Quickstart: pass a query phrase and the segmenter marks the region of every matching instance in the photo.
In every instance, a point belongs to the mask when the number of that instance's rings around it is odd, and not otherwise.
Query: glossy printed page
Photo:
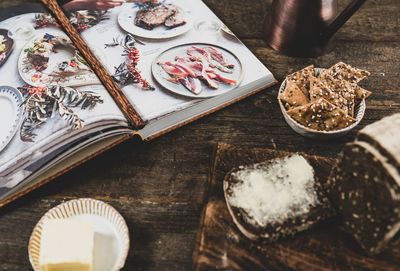
[[[126,125],[126,121],[122,114],[107,91],[100,83],[96,76],[65,34],[56,24],[54,18],[48,15],[47,10],[40,2],[15,6],[15,1],[2,1],[0,13],[0,133],[0,187],[13,187],[33,173],[27,170],[31,164],[52,153],[57,153],[57,149],[61,149],[63,145],[70,144],[106,127]]]
[[[172,112],[181,110],[201,101],[237,90],[239,86],[243,87],[262,78],[273,78],[271,73],[215,15],[201,0],[130,0],[126,1],[114,0],[75,0],[67,1],[57,1],[73,25],[118,84],[122,88],[125,95],[144,121],[156,119]]]

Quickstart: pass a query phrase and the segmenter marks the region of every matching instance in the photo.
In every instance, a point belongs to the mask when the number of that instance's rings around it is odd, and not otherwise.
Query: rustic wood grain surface
[[[50,208],[65,200],[81,197],[90,197],[106,201],[116,207],[127,220],[132,240],[132,245],[125,270],[192,270],[192,255],[195,244],[196,233],[198,229],[212,151],[217,142],[224,142],[236,145],[265,147],[291,151],[299,151],[331,157],[335,156],[344,143],[353,140],[355,131],[343,139],[326,142],[317,142],[300,137],[289,128],[284,121],[276,101],[277,87],[275,87],[149,143],[143,143],[132,140],[121,145],[37,191],[5,208],[0,210],[0,270],[30,270],[27,252],[27,243],[32,229],[40,217]],[[279,79],[292,72],[311,63],[321,67],[327,67],[341,60],[348,63],[371,71],[372,75],[362,85],[373,91],[373,95],[368,101],[367,113],[359,128],[390,114],[400,111],[400,34],[400,2],[396,0],[369,0],[365,5],[338,34],[338,42],[333,52],[316,59],[292,58],[280,55],[268,48],[262,37],[264,22],[270,11],[270,0],[205,0],[207,4],[224,20]],[[12,3],[24,3],[28,1],[17,0]],[[339,1],[342,7],[349,1]],[[0,0],[0,8],[6,4]]]

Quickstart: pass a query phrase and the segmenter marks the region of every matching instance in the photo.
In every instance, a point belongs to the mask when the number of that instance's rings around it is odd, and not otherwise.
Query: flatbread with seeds
[[[356,120],[352,117],[348,115],[342,110],[333,104],[326,100],[321,98],[313,101],[306,105],[294,108],[288,111],[288,115],[297,122],[304,126],[314,130],[325,131],[329,131],[342,129],[347,127],[356,122]]]
[[[286,108],[287,109],[289,109],[293,107],[300,106],[307,104],[310,101],[307,97],[293,81],[287,81],[286,84],[284,91],[279,95],[280,100],[282,101]]]
[[[366,99],[372,94],[370,91],[360,87],[357,83],[371,74],[367,71],[361,70],[350,66],[342,62],[340,62],[325,71],[323,71],[319,77],[323,80],[325,80],[331,84],[337,89],[343,88],[343,84],[345,89],[349,89],[354,88],[355,100],[358,101]]]
[[[311,65],[286,77],[286,80],[294,82],[304,94],[306,97],[310,97],[309,96],[310,78],[314,76],[314,67],[315,66]]]
[[[325,76],[323,84],[324,84],[335,93],[335,97],[331,99],[324,97],[324,98],[333,103],[349,114],[349,115],[354,117],[356,94],[357,85],[344,80],[338,80],[334,78],[329,74]]]
[[[357,83],[359,82],[370,75],[370,72],[356,68],[342,62],[339,62],[330,68],[322,72],[320,76],[322,80],[323,79],[325,78],[325,75],[330,75],[339,80],[344,80],[348,81],[352,83]]]
[[[315,101],[323,98],[328,101],[335,105],[349,115],[353,117],[354,113],[354,89],[348,89],[347,91],[351,92],[352,90],[353,95],[349,95],[345,94],[346,90],[342,89],[337,89],[333,85],[323,81],[319,78],[313,77],[310,83],[310,97],[311,101]]]
[[[355,90],[355,97],[356,101],[358,101],[366,99],[372,95],[372,92],[361,87],[356,84],[352,84]]]

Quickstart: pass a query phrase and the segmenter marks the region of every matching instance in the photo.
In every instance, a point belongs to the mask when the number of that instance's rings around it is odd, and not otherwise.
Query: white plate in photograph
[[[241,83],[243,79],[244,73],[242,64],[238,57],[228,50],[216,45],[204,43],[191,43],[189,44],[179,45],[166,50],[157,57],[152,64],[152,75],[161,86],[169,91],[182,96],[193,98],[209,98],[221,95],[237,88]],[[219,74],[225,77],[236,81],[236,85],[231,85],[216,81],[219,85],[218,89],[212,89],[198,79],[200,82],[203,90],[198,94],[194,94],[181,84],[176,84],[167,80],[167,78],[171,78],[169,74],[159,65],[159,63],[174,62],[176,56],[180,56],[184,57],[187,56],[187,49],[193,46],[200,47],[200,48],[213,47],[223,54],[228,63],[235,65],[231,72],[233,73],[225,73],[215,69]]]
[[[129,33],[133,35],[141,38],[152,39],[167,39],[176,37],[186,33],[192,28],[192,23],[190,19],[190,13],[182,10],[185,15],[186,24],[170,29],[164,26],[158,26],[151,30],[145,29],[136,25],[135,24],[135,20],[137,12],[141,9],[136,7],[124,9],[119,15],[118,18],[118,22],[122,29]]]
[[[0,153],[9,143],[15,135],[19,127],[22,120],[23,114],[23,107],[21,106],[23,102],[23,98],[21,93],[17,89],[7,86],[0,86],[0,108],[1,112],[0,123]]]
[[[93,271],[119,271],[124,267],[130,245],[128,228],[124,219],[113,207],[101,201],[92,199],[78,199],[66,202],[59,205],[50,210],[43,216],[35,227],[29,240],[28,251],[30,261],[32,266],[35,271],[43,271],[40,266],[39,260],[42,229],[43,223],[45,219],[66,219],[70,218],[79,219],[83,221],[91,223],[94,227],[95,231],[94,256]]]
[[[33,39],[25,45],[21,52],[18,63],[18,71],[24,81],[30,85],[34,86],[53,85],[67,86],[72,87],[96,84],[101,84],[95,73],[91,70],[89,66],[85,65],[86,70],[78,74],[67,76],[55,76],[53,75],[60,63],[71,60],[74,56],[75,48],[71,46],[72,47],[61,46],[57,47],[57,52],[51,53],[49,57],[48,68],[41,72],[34,69],[33,65],[27,60],[27,49],[33,47],[35,40],[43,38],[44,34],[41,34]],[[53,35],[57,37],[61,35]],[[61,36],[66,38],[68,36]]]

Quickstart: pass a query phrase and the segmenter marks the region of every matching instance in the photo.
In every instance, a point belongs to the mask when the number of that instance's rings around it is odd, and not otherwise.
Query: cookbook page
[[[236,91],[239,87],[248,86],[253,82],[266,77],[274,80],[271,73],[238,39],[214,14],[201,0],[131,0],[127,1],[113,0],[66,0],[58,2],[73,25],[118,84],[143,119],[147,121],[153,120],[172,112],[181,110],[201,101]]]
[[[126,126],[126,120],[111,97],[68,38],[56,24],[54,18],[48,15],[47,9],[38,1],[23,1],[23,5],[17,5],[19,1],[2,1],[0,13],[0,164],[0,187],[8,187],[16,185],[32,173],[29,169],[29,165],[52,153],[57,153],[57,148],[81,138],[87,137],[90,133],[103,129],[103,127]]]

